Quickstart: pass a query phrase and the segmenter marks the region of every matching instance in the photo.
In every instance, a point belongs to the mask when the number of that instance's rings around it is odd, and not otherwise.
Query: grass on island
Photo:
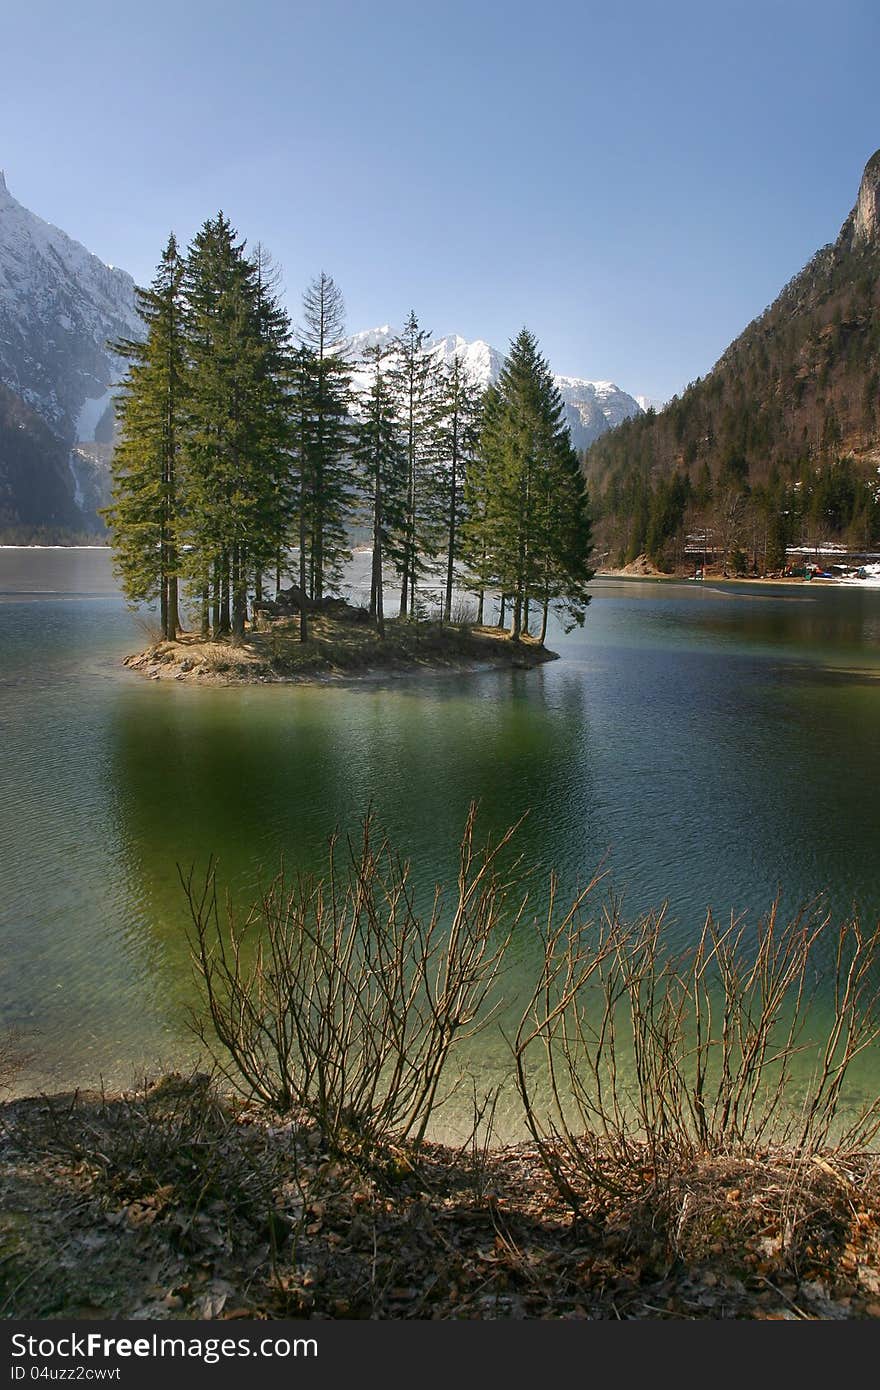
[[[387,620],[384,641],[370,622],[353,620],[351,612],[343,618],[327,614],[309,615],[307,642],[301,642],[298,617],[275,618],[248,628],[243,642],[206,640],[195,633],[182,633],[176,641],[157,641],[146,651],[126,660],[127,666],[155,677],[178,677],[226,681],[281,681],[320,676],[350,676],[372,672],[412,672],[438,670],[459,670],[483,666],[530,668],[556,656],[531,636],[513,644],[507,632],[496,627],[446,624],[431,621]]]

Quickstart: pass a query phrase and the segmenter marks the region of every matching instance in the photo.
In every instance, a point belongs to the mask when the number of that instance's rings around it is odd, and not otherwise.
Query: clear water
[[[31,1055],[20,1088],[128,1082],[136,1071],[181,1059],[192,1049],[185,1014],[194,999],[177,865],[203,867],[213,852],[224,884],[242,901],[283,856],[290,867],[319,868],[333,827],[352,830],[369,804],[412,866],[420,891],[453,878],[457,843],[471,799],[479,801],[482,832],[497,832],[528,811],[519,846],[540,871],[534,891],[554,867],[567,894],[585,881],[601,860],[630,913],[668,901],[671,938],[683,944],[699,930],[708,904],[718,913],[765,910],[779,887],[792,906],[823,892],[839,914],[855,904],[874,921],[880,911],[880,591],[596,581],[584,630],[551,638],[562,659],[535,671],[396,680],[362,686],[214,688],[145,681],[121,668],[121,657],[147,640],[115,589],[106,551],[0,551],[0,1017],[27,1034]],[[525,924],[506,989],[514,1002],[535,963]],[[478,1062],[488,1075],[505,1066],[506,1050],[497,1030],[480,1041]]]

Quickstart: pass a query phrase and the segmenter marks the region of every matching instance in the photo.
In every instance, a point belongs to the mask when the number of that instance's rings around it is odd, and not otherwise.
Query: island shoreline
[[[249,630],[243,640],[207,640],[193,633],[181,633],[176,640],[162,640],[124,658],[125,668],[149,680],[182,682],[199,686],[260,685],[352,685],[394,679],[481,674],[504,670],[530,670],[560,657],[531,637],[514,644],[505,630],[488,627],[465,627],[435,623],[389,622],[382,640],[370,624],[320,615],[311,616],[309,641],[300,643],[297,619],[276,620]]]

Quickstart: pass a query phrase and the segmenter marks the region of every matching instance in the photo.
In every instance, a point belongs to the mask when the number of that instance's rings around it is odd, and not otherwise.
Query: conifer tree
[[[289,402],[291,429],[291,479],[299,561],[299,586],[301,598],[299,613],[299,635],[302,642],[308,641],[308,624],[307,601],[310,585],[310,570],[309,561],[312,508],[312,483],[309,465],[309,444],[311,420],[311,394],[312,378],[308,348],[301,346],[292,353],[289,366]]]
[[[261,289],[258,272],[223,213],[205,224],[192,243],[186,266],[190,370],[187,397],[187,523],[189,570],[192,582],[203,597],[210,589],[214,635],[231,632],[240,640],[245,628],[249,587],[282,542],[286,504],[284,484],[288,411],[284,385],[284,351],[287,324],[269,289]]]
[[[451,622],[452,599],[455,565],[463,553],[462,531],[465,515],[465,479],[467,466],[473,462],[479,438],[483,394],[469,376],[461,356],[457,353],[438,374],[433,443],[435,452],[434,473],[437,494],[438,522],[443,531],[445,550],[445,590],[442,610],[444,622]]]
[[[263,483],[265,510],[261,526],[255,528],[252,544],[253,577],[255,602],[262,598],[263,572],[273,566],[280,569],[280,557],[291,543],[293,514],[295,505],[295,481],[291,464],[291,450],[294,427],[290,412],[291,328],[289,316],[280,304],[281,272],[266,248],[258,243],[251,258],[256,276],[256,299],[257,328],[262,349],[257,377],[257,447],[259,464],[264,473]]]
[[[481,430],[477,448],[467,461],[464,480],[464,515],[460,529],[461,553],[468,587],[478,595],[477,624],[484,623],[485,594],[496,582],[493,557],[494,551],[490,531],[492,513],[489,504],[486,456],[483,439],[487,419],[492,420],[497,387],[490,383],[484,394],[481,406]]]
[[[407,458],[396,394],[391,387],[389,367],[390,351],[378,345],[366,350],[364,356],[368,371],[368,384],[360,399],[354,439],[355,456],[369,510],[372,544],[370,613],[381,638],[385,636],[383,587],[385,557],[390,558],[398,567],[402,566],[406,534]]]
[[[105,513],[112,539],[115,569],[129,603],[159,601],[162,636],[173,640],[180,625],[178,602],[178,545],[181,435],[186,362],[182,291],[183,265],[173,233],[169,238],[150,289],[136,291],[137,309],[148,330],[142,343],[128,340],[113,345],[116,352],[130,362],[123,392],[117,402],[119,439],[114,453],[112,503]]]
[[[304,460],[309,500],[309,594],[320,605],[327,587],[337,582],[344,564],[350,557],[345,521],[352,504],[353,490],[348,455],[350,443],[350,369],[343,352],[345,313],[343,297],[333,278],[323,272],[306,289],[303,299],[303,323],[300,330],[301,356],[303,422],[306,426]]]
[[[403,429],[407,471],[405,520],[401,564],[401,591],[399,613],[401,617],[416,616],[416,584],[426,567],[425,560],[437,549],[436,512],[431,506],[434,481],[432,473],[432,421],[436,407],[434,395],[435,367],[427,351],[430,334],[420,327],[415,312],[411,311],[403,330],[393,341],[394,361],[392,379]]]
[[[524,328],[515,340],[495,387],[486,395],[476,489],[480,517],[471,527],[469,553],[482,546],[481,588],[490,584],[512,600],[511,638],[517,642],[527,628],[530,602],[535,598],[541,604],[543,637],[551,600],[561,600],[572,622],[582,622],[589,596],[585,587],[592,575],[588,562],[592,547],[586,489],[564,417],[563,401],[533,335]]]

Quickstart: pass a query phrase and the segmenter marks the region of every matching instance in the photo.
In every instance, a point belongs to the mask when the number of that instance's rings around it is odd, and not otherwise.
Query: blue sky
[[[664,398],[710,368],[727,344],[838,228],[854,201],[863,165],[880,143],[880,9],[875,0],[828,3],[553,3],[365,0],[252,1],[225,14],[218,0],[33,2],[3,7],[0,97],[0,162],[15,197],[142,281],[148,280],[170,228],[184,241],[221,206],[250,241],[262,240],[283,266],[289,304],[295,313],[304,283],[325,268],[344,290],[351,330],[401,321],[411,306],[431,331],[486,338],[501,349],[526,322],[558,371],[615,381],[631,392]]]

